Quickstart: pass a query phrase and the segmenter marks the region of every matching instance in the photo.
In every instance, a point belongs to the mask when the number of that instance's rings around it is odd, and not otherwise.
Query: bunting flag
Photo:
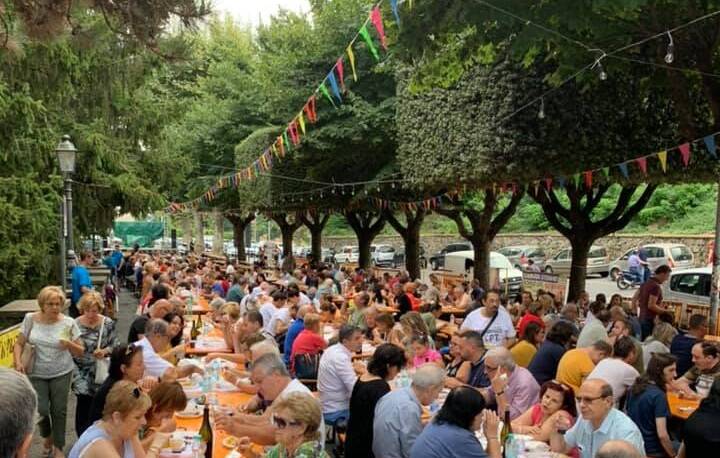
[[[319,87],[319,90],[336,109],[338,107],[337,106],[334,101],[330,94],[324,81],[323,81]]]
[[[709,135],[703,138],[703,140],[708,152],[714,159],[718,159],[717,153],[717,149],[715,137],[714,135]]]
[[[371,37],[370,36],[366,25],[363,25],[359,31],[359,35],[362,37],[371,53],[377,62],[381,59]]]
[[[313,94],[308,100],[305,105],[304,108],[309,120],[313,124],[317,122],[316,101],[316,96]]]
[[[334,96],[337,99],[338,103],[342,104],[342,99],[337,82],[334,71],[332,71],[327,75],[327,79],[329,83]]]
[[[408,3],[409,9],[413,9],[414,0],[408,0]]]
[[[625,179],[629,179],[629,175],[627,163],[621,163],[619,164],[618,165],[618,169],[619,167],[621,173]]]
[[[386,39],[382,17],[382,14],[378,5],[372,8],[370,15],[370,19],[377,32],[382,46],[385,51],[388,49]]]
[[[590,189],[592,188],[593,180],[593,172],[591,171],[585,171],[584,173],[583,171],[584,179],[585,188]]]
[[[551,190],[553,181],[552,178],[545,178],[545,184],[548,191],[550,191]]]
[[[295,121],[292,121],[288,127],[292,143],[296,146],[300,143],[300,137],[298,132],[297,125]]]
[[[566,187],[565,186],[566,181],[565,177],[561,176],[559,177],[557,177],[556,182],[557,180],[557,185],[562,188]]]
[[[297,119],[297,123],[299,124],[302,134],[304,135],[306,134],[306,130],[304,116],[302,110],[298,115],[296,119]]]
[[[277,141],[279,143],[279,147],[280,155],[281,158],[285,156],[285,141],[283,137],[284,136],[280,136]]]
[[[283,141],[285,145],[288,154],[289,153],[291,152],[291,148],[290,143],[288,140],[287,130],[285,130],[282,135]]]
[[[357,82],[358,78],[357,77],[355,63],[355,58],[354,53],[352,48],[352,44],[346,48],[346,52],[348,56],[348,59],[350,63],[354,81]]]
[[[657,157],[660,163],[662,171],[665,173],[667,169],[667,152],[668,151],[664,150],[657,153]]]
[[[690,159],[690,145],[689,143],[685,143],[683,144],[678,146],[678,150],[679,150],[681,155],[682,161],[685,167],[687,167],[689,163]]]
[[[609,167],[605,167],[601,169],[602,172],[605,177],[606,180],[610,180],[609,179],[610,170]]]
[[[340,81],[340,85],[343,92],[346,92],[346,89],[344,79],[344,67],[343,58],[341,57],[337,59],[335,67],[338,77]]]
[[[643,175],[647,175],[647,158],[645,157],[641,157],[636,159],[636,161],[640,170],[642,171]]]
[[[395,18],[397,24],[398,24],[399,27],[401,23],[399,14],[398,5],[398,0],[390,0],[390,4],[392,12]]]

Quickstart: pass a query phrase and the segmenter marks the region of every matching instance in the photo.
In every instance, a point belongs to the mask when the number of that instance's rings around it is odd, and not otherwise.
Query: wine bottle
[[[209,407],[207,404],[204,406],[203,419],[199,434],[205,444],[205,458],[212,458],[213,433],[212,428],[210,423],[209,412]]]
[[[506,409],[504,413],[503,425],[500,436],[500,441],[503,446],[503,456],[508,457],[510,452],[509,447],[509,442],[512,437],[512,430],[509,409]]]
[[[197,322],[195,319],[191,328],[190,335],[192,341],[196,340],[200,333],[198,327]]]

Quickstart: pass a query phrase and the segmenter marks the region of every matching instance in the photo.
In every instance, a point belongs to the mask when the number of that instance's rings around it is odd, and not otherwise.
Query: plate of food
[[[239,442],[238,438],[234,436],[228,436],[223,439],[222,444],[225,448],[231,449],[235,449],[238,446]]]

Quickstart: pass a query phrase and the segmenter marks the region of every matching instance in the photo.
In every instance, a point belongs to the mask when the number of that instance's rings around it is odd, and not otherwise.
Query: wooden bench
[[[36,299],[22,299],[13,301],[0,307],[0,317],[7,318],[23,318],[27,313],[40,311],[38,303]],[[63,311],[67,310],[70,304],[70,300],[66,299],[65,305]]]

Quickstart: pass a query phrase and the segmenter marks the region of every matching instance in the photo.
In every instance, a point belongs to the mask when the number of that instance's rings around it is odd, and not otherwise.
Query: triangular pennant
[[[363,25],[359,31],[359,35],[362,37],[371,53],[376,60],[379,61],[380,57],[376,48],[370,36],[366,25]]]
[[[332,105],[337,108],[337,107],[327,88],[324,81],[323,81],[319,87],[319,91],[323,94]]]
[[[398,24],[399,27],[401,22],[398,9],[398,0],[390,0],[390,5],[397,24]]]
[[[306,130],[304,116],[303,112],[302,111],[298,114],[297,119],[297,121],[299,125],[303,135],[307,134],[306,133]]]
[[[685,143],[679,146],[678,146],[684,166],[687,167],[689,163],[691,151],[690,150],[690,145],[689,143]]]
[[[409,9],[413,9],[413,6],[414,0],[408,0],[408,3]]]
[[[621,163],[619,164],[618,165],[618,169],[619,168],[623,176],[627,179],[629,178],[629,175],[627,163]]]
[[[556,181],[559,187],[564,188],[565,186],[566,181],[565,177],[561,176],[557,177],[555,181]]]
[[[305,105],[304,108],[310,122],[313,123],[317,123],[316,101],[316,97],[314,93],[308,100]]]
[[[382,13],[379,6],[376,5],[371,11],[370,16],[371,21],[377,32],[380,39],[381,44],[384,50],[388,50],[382,17]]]
[[[545,182],[546,188],[549,192],[552,188],[552,184],[553,182],[552,178],[548,177],[549,178],[545,178]]]
[[[280,154],[279,157],[284,157],[285,155],[285,141],[283,137],[281,136],[279,137],[278,138],[277,142],[279,145],[279,150]]]
[[[357,82],[358,78],[357,77],[355,65],[355,58],[354,53],[352,48],[352,44],[351,44],[346,48],[346,52],[348,56],[348,59],[350,62],[352,72],[354,81]]]
[[[641,157],[636,159],[638,166],[644,175],[647,175],[647,158],[645,157]]]
[[[664,150],[657,153],[657,156],[661,166],[662,171],[666,173],[667,167],[667,152],[668,151]]]
[[[573,177],[573,179],[574,185],[576,189],[580,189],[581,175],[580,173],[576,173]]]
[[[715,137],[714,135],[709,135],[703,138],[703,140],[707,149],[709,154],[715,159],[718,159],[717,152],[717,147]]]
[[[344,65],[342,57],[339,57],[336,62],[335,69],[337,73],[342,91],[345,92],[346,90],[344,79]]]
[[[534,190],[535,196],[537,196],[539,192],[539,187],[540,183],[539,181],[535,181],[534,184]]]
[[[334,71],[332,71],[327,75],[327,79],[329,83],[334,96],[335,96],[339,103],[342,103],[342,98],[340,93],[339,88],[335,75]]]
[[[602,172],[605,177],[606,180],[610,179],[609,178],[610,171],[609,167],[605,167],[601,169]]]
[[[592,188],[593,180],[593,172],[591,171],[587,171],[583,172],[584,177],[584,181],[585,187],[589,189]]]
[[[285,131],[284,131],[282,135],[283,137],[284,143],[288,153],[292,152],[291,151],[291,147],[290,143],[288,139],[288,134],[287,130]]]

